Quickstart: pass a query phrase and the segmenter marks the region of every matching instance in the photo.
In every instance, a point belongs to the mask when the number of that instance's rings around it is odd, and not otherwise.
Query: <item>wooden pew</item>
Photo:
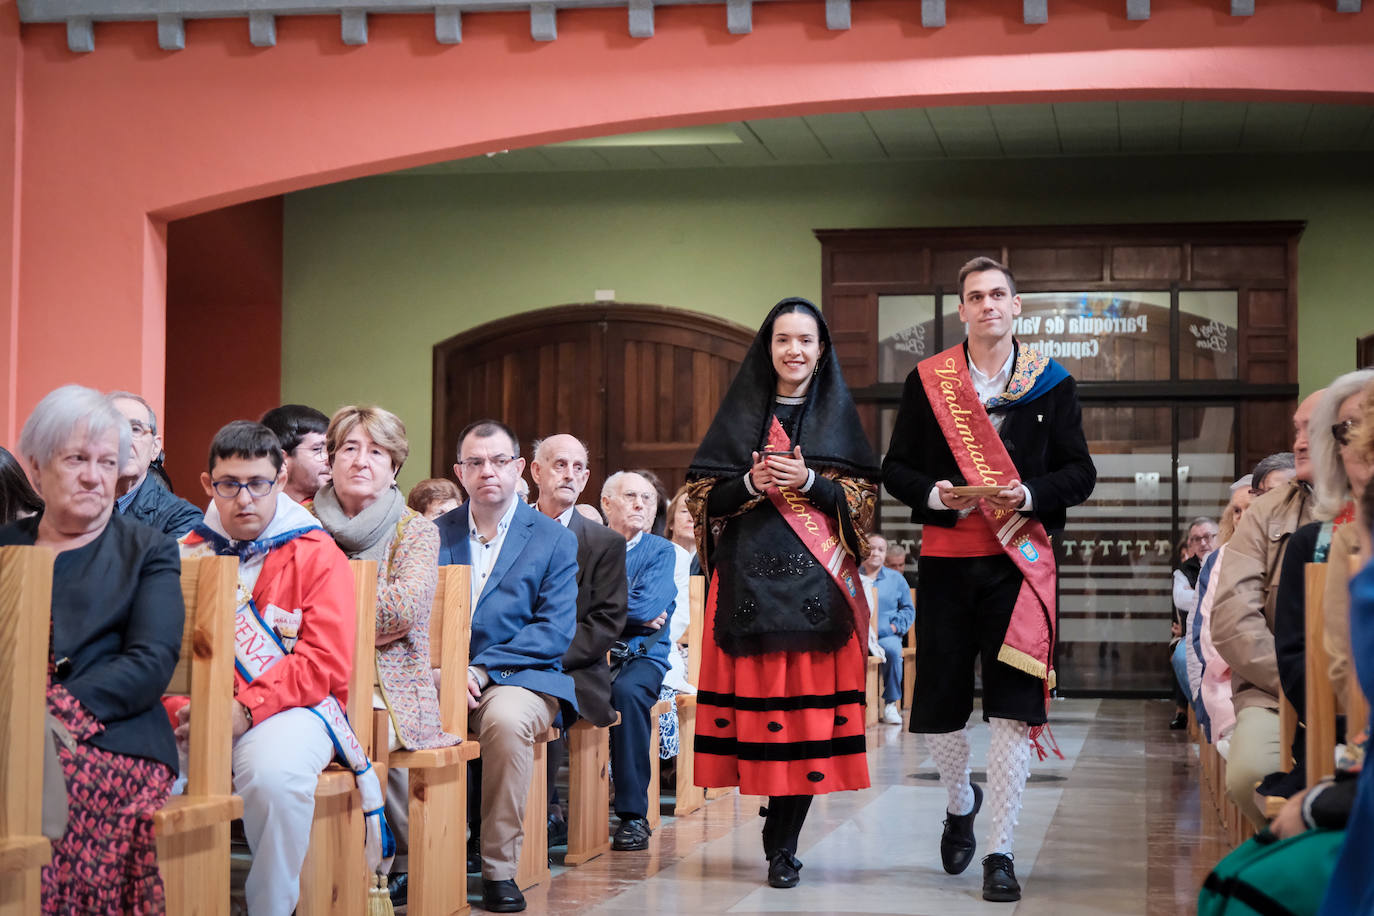
[[[314,819],[300,881],[300,899],[296,911],[299,916],[360,916],[366,912],[369,881],[364,849],[365,828],[361,800],[354,773],[334,762],[320,775],[317,786]],[[351,560],[356,600],[354,668],[350,677],[346,714],[362,747],[373,748],[372,686],[375,681],[376,585],[377,569],[375,561]]]
[[[610,850],[611,836],[608,819],[609,803],[609,727],[598,727],[584,719],[580,719],[568,730],[569,772],[568,843],[564,864],[573,866],[582,864]]]
[[[232,711],[234,679],[234,620],[237,609],[237,559],[228,556],[181,560],[181,584],[186,613],[181,654],[167,692],[190,697],[191,721],[185,794],[171,797],[154,817],[159,869],[163,877],[168,912],[227,916],[230,910],[230,821],[242,816],[243,800],[232,793]]]
[[[549,865],[548,848],[547,752],[548,744],[559,736],[559,729],[551,727],[535,739],[530,789],[528,794],[523,823],[523,839],[515,878],[517,885],[522,891],[548,880],[551,874]]]
[[[700,808],[706,802],[706,793],[694,782],[694,747],[697,698],[694,694],[680,694],[676,699],[679,727],[679,751],[676,763],[676,782],[674,816],[683,816]],[[689,581],[690,617],[688,632],[688,683],[695,686],[700,667],[701,639],[704,619],[705,581],[704,576],[692,576]]]
[[[0,915],[27,916],[40,911],[40,872],[51,860],[51,843],[41,833],[46,664],[49,652],[53,552],[45,547],[0,547]]]
[[[388,765],[408,769],[409,857],[408,913],[412,916],[460,916],[469,912],[465,869],[458,867],[466,858],[467,794],[467,763],[479,755],[478,741],[467,737],[459,744],[444,748],[390,751]],[[429,621],[430,665],[440,670],[439,714],[442,728],[451,735],[468,736],[467,675],[470,632],[470,566],[451,565],[439,567],[439,577]],[[384,727],[375,736],[379,746],[388,740]]]
[[[916,635],[914,619],[913,624],[908,630],[906,644],[902,649],[903,669],[902,704],[904,709],[910,710],[914,699],[915,676],[916,670]],[[912,588],[910,592],[913,607],[916,600],[916,589]]]

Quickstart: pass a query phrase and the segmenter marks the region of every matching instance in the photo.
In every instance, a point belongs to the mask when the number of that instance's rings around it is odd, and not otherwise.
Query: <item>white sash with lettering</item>
[[[384,797],[376,771],[350,725],[343,707],[336,698],[331,695],[309,710],[321,719],[335,746],[338,758],[354,773],[361,796],[366,826],[365,850],[369,870],[375,872],[382,859],[394,855],[394,839],[383,817]],[[265,623],[251,600],[237,610],[235,621],[235,662],[238,672],[250,683],[287,655],[288,651],[272,628]]]

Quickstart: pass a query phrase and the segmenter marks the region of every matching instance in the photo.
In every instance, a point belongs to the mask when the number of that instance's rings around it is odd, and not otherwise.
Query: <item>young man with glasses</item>
[[[269,410],[260,421],[277,435],[285,457],[286,478],[284,488],[285,494],[298,503],[306,503],[312,500],[320,488],[330,481],[330,465],[325,435],[330,420],[324,413],[306,405],[286,404]]]
[[[468,679],[470,726],[481,742],[480,817],[474,820],[473,844],[480,852],[484,908],[497,913],[525,910],[525,900],[514,880],[523,838],[523,821],[534,760],[533,741],[551,726],[561,704],[571,713],[577,710],[574,682],[560,666],[576,629],[577,581],[577,539],[564,526],[517,499],[516,486],[525,466],[514,431],[498,421],[485,420],[469,425],[460,435],[454,470],[470,500],[437,520],[441,541],[439,563],[470,565],[472,619]]]
[[[354,652],[354,579],[346,558],[312,514],[282,493],[285,475],[279,439],[269,428],[251,421],[236,421],[219,430],[211,445],[208,470],[200,479],[211,504],[200,523],[180,541],[183,558],[218,555],[238,556],[238,602],[232,772],[235,792],[244,799],[244,829],[254,858],[246,881],[247,909],[256,916],[289,916],[298,902],[300,872],[309,840],[317,776],[335,756],[335,740],[347,741],[320,711],[345,705]],[[269,629],[279,650],[269,661],[260,650]],[[177,738],[184,742],[189,734],[189,713],[183,709]]]
[[[158,432],[156,417],[148,403],[139,395],[124,391],[116,391],[106,395],[110,403],[128,419],[132,433],[129,459],[120,472],[117,490],[116,512],[176,538],[181,537],[200,521],[202,513],[196,506],[170,492],[156,474],[150,474],[149,469],[162,453],[162,439]]]

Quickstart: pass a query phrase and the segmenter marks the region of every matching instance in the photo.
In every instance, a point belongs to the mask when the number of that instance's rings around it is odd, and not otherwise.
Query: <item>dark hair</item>
[[[512,457],[520,457],[520,451],[519,441],[514,431],[507,425],[497,420],[491,419],[483,419],[469,424],[462,430],[458,438],[456,452],[457,460],[461,460],[461,446],[469,436],[475,436],[483,438],[502,433],[508,437],[511,443],[513,451]]]
[[[276,471],[280,471],[284,460],[280,442],[276,434],[263,424],[246,420],[237,420],[226,425],[217,432],[211,444],[208,461],[208,471],[212,473],[218,461],[229,458],[255,459],[262,458],[270,459]]]
[[[288,453],[292,453],[309,433],[325,434],[329,423],[329,418],[319,410],[305,405],[295,404],[285,404],[267,411],[261,418],[260,423],[268,428],[277,436],[282,450]]]
[[[460,489],[454,482],[445,478],[431,478],[420,481],[409,492],[407,499],[408,507],[423,514],[427,511],[432,504],[448,499],[462,500]]]
[[[1260,460],[1255,466],[1252,472],[1251,486],[1256,489],[1262,485],[1264,478],[1274,471],[1285,470],[1291,470],[1295,468],[1295,455],[1291,452],[1280,452],[1268,456]]]
[[[1007,266],[992,258],[981,255],[970,260],[963,265],[958,274],[958,291],[959,301],[963,302],[963,293],[966,277],[972,273],[995,270],[1004,273],[1010,292],[1013,296],[1017,294],[1014,276]]]
[[[30,515],[42,512],[44,503],[32,486],[20,463],[9,451],[0,446],[0,525],[8,525],[23,515]]]

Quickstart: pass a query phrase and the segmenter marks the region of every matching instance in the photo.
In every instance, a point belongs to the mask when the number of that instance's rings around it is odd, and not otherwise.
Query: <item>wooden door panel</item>
[[[487,416],[510,424],[522,439],[522,450],[529,459],[531,440],[557,432],[569,432],[587,442],[592,473],[582,501],[595,503],[604,478],[610,471],[635,467],[653,469],[670,488],[678,486],[754,334],[752,330],[701,314],[653,306],[599,304],[557,307],[514,316],[456,336],[436,345],[434,357],[434,442],[431,464],[435,476],[450,476],[457,435],[469,422]]]

